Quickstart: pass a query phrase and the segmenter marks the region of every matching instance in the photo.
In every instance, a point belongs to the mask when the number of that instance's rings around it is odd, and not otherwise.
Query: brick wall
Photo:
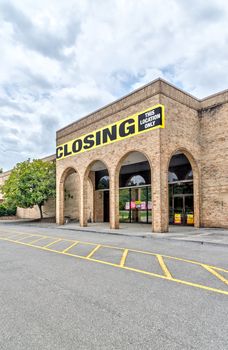
[[[201,125],[201,161],[202,177],[201,181],[202,185],[202,225],[206,227],[228,227],[228,103],[223,104],[219,104],[203,109],[201,115],[200,121]]]
[[[227,227],[227,142],[224,135],[227,129],[227,122],[223,121],[228,112],[224,104],[228,99],[227,92],[219,93],[201,101],[161,80],[156,80],[150,84],[66,127],[57,132],[57,145],[78,137],[148,108],[158,103],[164,104],[166,118],[165,129],[152,130],[147,133],[124,140],[79,154],[75,157],[70,157],[57,162],[57,184],[66,168],[72,167],[77,171],[81,180],[80,191],[80,208],[81,224],[86,226],[86,204],[87,200],[85,191],[86,187],[85,181],[88,176],[88,169],[95,160],[101,160],[106,166],[109,172],[110,180],[110,213],[111,227],[118,228],[118,180],[121,163],[129,152],[134,151],[142,152],[149,161],[152,172],[153,230],[158,231],[166,231],[168,227],[168,168],[171,157],[176,151],[184,153],[192,164],[194,181],[194,204],[195,226],[201,225]],[[217,112],[217,127],[216,138],[211,128],[207,108],[219,104],[223,105]],[[95,220],[102,217],[101,202],[98,203],[95,196],[96,209],[95,214]],[[61,220],[60,209],[60,198],[57,198],[57,212],[59,212],[59,223]],[[214,152],[208,152],[210,142],[214,144]],[[217,187],[212,184],[217,181]],[[226,155],[225,161],[222,155]]]

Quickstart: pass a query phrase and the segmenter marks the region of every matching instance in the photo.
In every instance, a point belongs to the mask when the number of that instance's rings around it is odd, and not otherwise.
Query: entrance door
[[[103,199],[103,203],[104,207],[103,208],[104,222],[109,222],[109,191],[104,191],[103,194],[104,195]]]
[[[173,223],[176,224],[189,225],[193,225],[194,223],[194,211],[193,196],[191,195],[177,195],[173,197]]]
[[[151,192],[151,188],[148,186],[143,187],[126,188],[120,189],[119,196],[119,214],[120,222],[137,223],[151,223],[152,219],[152,213]]]
[[[131,223],[137,223],[138,221],[138,210],[137,206],[138,198],[138,188],[132,188],[131,190],[130,188],[131,197],[131,201],[130,205],[131,211]]]
[[[182,195],[178,196],[175,196],[173,199],[173,216],[174,214],[173,223],[176,224],[184,224],[184,196]]]
[[[184,198],[184,204],[185,220],[185,224],[190,225],[194,225],[194,207],[193,196],[187,196],[187,194]]]

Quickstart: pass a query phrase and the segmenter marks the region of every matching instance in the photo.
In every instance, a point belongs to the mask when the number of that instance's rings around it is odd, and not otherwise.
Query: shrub
[[[12,207],[11,205],[11,207],[4,204],[0,204],[0,217],[3,216],[12,216],[16,215],[16,207]]]

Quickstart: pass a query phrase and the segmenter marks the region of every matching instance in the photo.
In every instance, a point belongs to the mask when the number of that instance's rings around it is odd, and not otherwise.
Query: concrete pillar
[[[110,228],[113,229],[119,229],[119,173],[116,173],[116,175],[114,171],[112,172],[110,172],[109,176],[110,182],[109,180],[110,192]]]

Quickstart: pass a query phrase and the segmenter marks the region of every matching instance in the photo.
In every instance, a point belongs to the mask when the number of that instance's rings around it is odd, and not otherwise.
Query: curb
[[[201,240],[193,240],[188,238],[184,239],[183,238],[161,237],[154,237],[152,233],[146,233],[137,235],[130,233],[123,232],[112,231],[114,230],[102,231],[89,229],[73,228],[67,228],[67,227],[63,225],[64,226],[56,226],[55,228],[59,230],[59,229],[71,231],[95,233],[100,234],[105,234],[119,236],[131,237],[138,238],[149,238],[153,240],[157,240],[160,241],[164,240],[168,241],[183,242],[198,244],[203,245],[210,245],[224,247],[228,247],[228,243],[213,242]],[[17,221],[0,222],[0,224],[4,225],[27,224],[31,224],[28,226],[38,226],[33,224],[40,220],[38,219],[34,219],[36,220],[27,219],[29,220]],[[45,227],[40,227],[43,228]]]
[[[58,227],[57,229],[67,230],[71,231],[86,232],[93,233],[114,235],[118,236],[122,236],[138,238],[149,238],[155,240],[160,240],[158,241],[166,240],[179,242],[183,242],[194,243],[202,245],[214,245],[223,247],[226,246],[228,247],[228,243],[213,242],[200,240],[200,241],[196,240],[186,239],[182,239],[165,237],[161,238],[162,237],[153,237],[152,234],[147,234],[137,235],[124,233],[120,233],[113,231],[107,231],[107,232],[95,230],[90,230],[88,229],[84,230],[72,228],[66,228]]]

